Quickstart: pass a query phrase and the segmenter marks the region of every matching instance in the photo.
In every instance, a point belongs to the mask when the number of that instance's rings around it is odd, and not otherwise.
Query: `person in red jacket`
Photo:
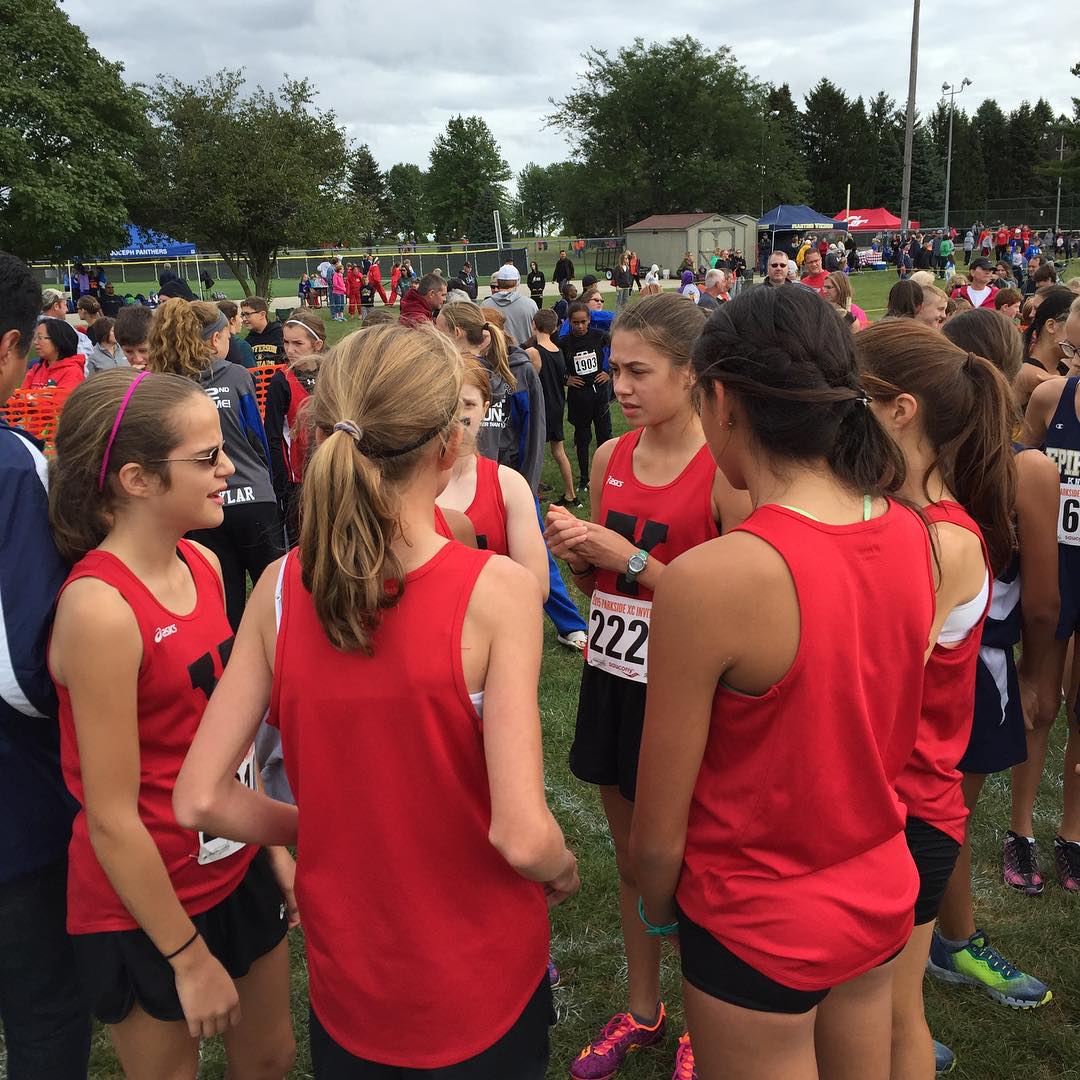
[[[273,836],[298,847],[296,890],[303,912],[309,976],[312,1066],[316,1077],[479,1077],[544,1080],[551,1007],[548,909],[578,889],[577,865],[545,801],[537,692],[542,646],[540,585],[533,574],[504,556],[467,547],[437,534],[435,497],[461,451],[462,360],[448,336],[386,324],[351,335],[328,354],[309,402],[317,443],[302,486],[301,544],[255,587],[235,649],[175,786],[177,815],[214,833],[247,840]],[[264,715],[279,729],[295,808],[234,783],[234,748],[250,742]],[[341,763],[348,762],[350,782],[342,784]]]
[[[345,279],[346,292],[348,309],[347,313],[349,318],[362,316],[360,301],[360,289],[363,282],[363,277],[357,267],[350,263],[347,268]]]
[[[388,298],[382,283],[381,272],[377,256],[370,259],[370,267],[367,273],[367,283],[380,297],[385,306],[391,306],[392,302]],[[396,288],[396,282],[391,280],[391,292],[394,293]]]
[[[391,269],[390,288],[392,299],[387,306],[392,306],[396,303],[399,296],[399,285],[402,274],[400,263],[394,262]]]
[[[416,287],[408,289],[401,298],[399,323],[408,326],[418,326],[427,323],[434,324],[437,314],[447,297],[447,284],[439,274],[431,273],[422,277]]]
[[[851,333],[833,311],[805,289],[753,289],[713,312],[694,348],[695,393],[709,450],[733,487],[747,489],[756,509],[736,530],[687,550],[666,568],[652,602],[647,700],[630,845],[646,932],[679,936],[686,1016],[701,1077],[889,1076],[893,960],[910,938],[919,879],[905,842],[905,811],[894,790],[895,762],[906,760],[914,747],[928,643],[936,638],[934,565],[926,526],[916,513],[892,497],[904,472],[899,450],[878,421],[859,378]]]
[[[993,577],[1006,571],[1014,555],[1013,507],[1016,490],[1016,473],[1011,433],[1014,405],[1008,381],[989,361],[959,348],[938,332],[893,320],[881,322],[857,338],[856,349],[873,412],[904,453],[908,475],[901,493],[929,519],[938,559],[937,607],[947,615],[926,666],[921,715],[914,750],[896,778],[896,791],[907,812],[906,837],[920,880],[912,936],[897,960],[893,991],[892,1076],[897,1077],[932,1076],[937,1058],[939,1067],[954,1059],[950,1050],[932,1041],[925,1017],[922,990],[937,912],[966,834],[968,812],[957,765],[968,747],[973,723],[977,667]]]
[[[969,301],[973,308],[987,307],[994,310],[994,298],[999,290],[990,284],[993,274],[993,265],[988,258],[981,256],[972,260],[969,268],[970,284],[955,289],[951,295],[953,299],[963,298]]]
[[[45,318],[39,322],[35,332],[34,345],[39,358],[37,363],[28,370],[21,386],[26,389],[58,388],[64,396],[85,380],[85,357],[77,355],[78,337],[74,328],[63,319]]]

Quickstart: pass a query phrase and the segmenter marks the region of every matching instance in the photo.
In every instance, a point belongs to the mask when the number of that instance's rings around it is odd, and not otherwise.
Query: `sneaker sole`
[[[971,986],[986,994],[998,1003],[1019,1011],[1033,1009],[1049,1003],[1054,997],[1049,988],[1042,999],[1037,1000],[1013,998],[986,985],[977,979],[937,966],[932,960],[927,960],[927,972],[940,981],[949,984]]]
[[[1035,886],[1017,885],[1003,879],[1003,883],[1012,890],[1024,895],[1031,897],[1037,897],[1043,894],[1045,887],[1045,883]]]

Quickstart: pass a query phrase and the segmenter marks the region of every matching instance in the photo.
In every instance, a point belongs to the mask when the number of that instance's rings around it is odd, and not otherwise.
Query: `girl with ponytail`
[[[934,1044],[925,1020],[922,989],[938,909],[965,838],[968,813],[958,764],[970,741],[975,705],[975,686],[983,626],[990,609],[992,579],[1008,569],[1015,551],[1016,470],[1011,439],[1015,415],[1009,383],[990,361],[958,347],[935,330],[894,321],[873,326],[855,342],[872,410],[904,453],[908,478],[901,493],[920,508],[929,522],[936,555],[938,629],[923,681],[921,716],[913,749],[895,779],[897,792],[907,812],[906,837],[920,879],[912,937],[896,962],[893,995],[892,1075],[897,1076],[933,1075],[935,1058],[947,1065],[952,1052]],[[943,969],[952,966],[947,950],[936,941],[933,960]]]
[[[285,1077],[294,1054],[289,1008],[286,909],[295,921],[290,854],[198,831],[173,813],[173,785],[233,643],[217,560],[212,552],[184,536],[220,525],[232,464],[223,445],[217,409],[190,379],[122,368],[99,373],[72,392],[59,423],[49,511],[58,548],[74,566],[60,595],[47,658],[58,691],[62,765],[67,786],[79,804],[68,852],[68,929],[93,1012],[107,1027],[125,1075],[132,1077],[196,1077],[200,1037],[223,1033],[230,1075]],[[258,784],[250,738],[230,765],[229,786],[249,790]]]
[[[177,783],[177,814],[217,833],[242,838],[273,837],[299,845],[296,885],[304,912],[311,1001],[311,1049],[315,1077],[407,1072],[418,1077],[462,1064],[462,1074],[544,1080],[550,1013],[547,910],[578,888],[576,863],[545,803],[537,690],[541,652],[541,589],[532,573],[503,556],[466,547],[435,533],[435,496],[461,453],[461,358],[448,337],[428,329],[382,325],[350,335],[324,358],[309,406],[316,442],[302,486],[300,544],[259,581],[251,597],[233,655]],[[295,809],[240,789],[229,777],[240,744],[249,743],[268,707],[269,722],[279,728]]]
[[[221,562],[229,621],[237,629],[244,608],[248,576],[257,581],[265,566],[284,551],[284,533],[270,472],[271,457],[250,374],[245,369],[226,360],[230,345],[229,320],[215,305],[201,301],[189,302],[177,298],[166,301],[156,309],[149,333],[149,371],[177,374],[194,380],[218,407],[225,447],[235,466],[224,500],[224,520],[220,526],[192,537],[211,549]]]
[[[1066,287],[1056,286],[1037,294],[1038,303],[1031,321],[1023,331],[1024,364],[1014,386],[1019,408],[1024,409],[1036,387],[1049,379],[1070,374],[1076,350],[1069,348],[1070,343],[1065,326],[1077,295]]]
[[[806,289],[753,290],[714,311],[693,351],[696,397],[708,446],[731,485],[748,491],[755,509],[735,531],[688,550],[666,568],[653,600],[648,692],[630,848],[648,932],[679,935],[685,1010],[701,1076],[832,1076],[889,1077],[892,963],[910,936],[918,880],[904,837],[904,812],[891,783],[912,749],[919,718],[918,696],[936,609],[931,553],[925,524],[894,497],[905,482],[905,462],[873,411],[855,364],[853,337],[831,308]]]

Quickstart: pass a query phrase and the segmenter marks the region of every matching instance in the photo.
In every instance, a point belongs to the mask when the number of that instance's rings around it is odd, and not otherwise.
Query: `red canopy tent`
[[[901,227],[900,219],[882,207],[875,209],[859,209],[846,212],[842,211],[834,216],[836,221],[846,223],[850,232],[898,231]],[[920,224],[916,221],[910,221],[911,228],[918,228]]]

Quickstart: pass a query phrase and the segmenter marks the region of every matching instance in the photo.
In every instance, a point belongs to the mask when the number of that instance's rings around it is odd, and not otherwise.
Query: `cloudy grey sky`
[[[244,67],[249,81],[273,88],[285,76],[308,77],[319,85],[319,105],[334,108],[356,142],[367,142],[384,169],[401,160],[425,165],[432,141],[453,113],[478,113],[486,118],[515,172],[530,160],[544,164],[568,155],[562,136],[542,125],[550,97],[564,97],[583,68],[579,55],[591,46],[614,51],[638,35],[654,41],[689,32],[711,47],[727,44],[752,76],[790,85],[798,103],[824,73],[853,96],[884,89],[901,104],[906,100],[912,0],[841,0],[749,2],[626,0],[590,5],[519,3],[485,6],[423,3],[283,0],[229,0],[159,5],[135,18],[118,17],[96,0],[64,0],[64,9],[105,57],[123,62],[129,79],[150,82],[161,72],[190,82],[224,67]],[[977,7],[955,0],[922,0],[918,108],[932,110],[944,80],[974,80],[959,102],[970,110],[992,95],[1007,112],[1025,98],[1046,97],[1056,112],[1072,113],[1071,96],[1080,96],[1080,81],[1068,71],[1080,58],[1080,1],[1052,0],[1038,8],[1008,0],[985,0]],[[1045,32],[1051,24],[1058,46],[1048,46]]]

